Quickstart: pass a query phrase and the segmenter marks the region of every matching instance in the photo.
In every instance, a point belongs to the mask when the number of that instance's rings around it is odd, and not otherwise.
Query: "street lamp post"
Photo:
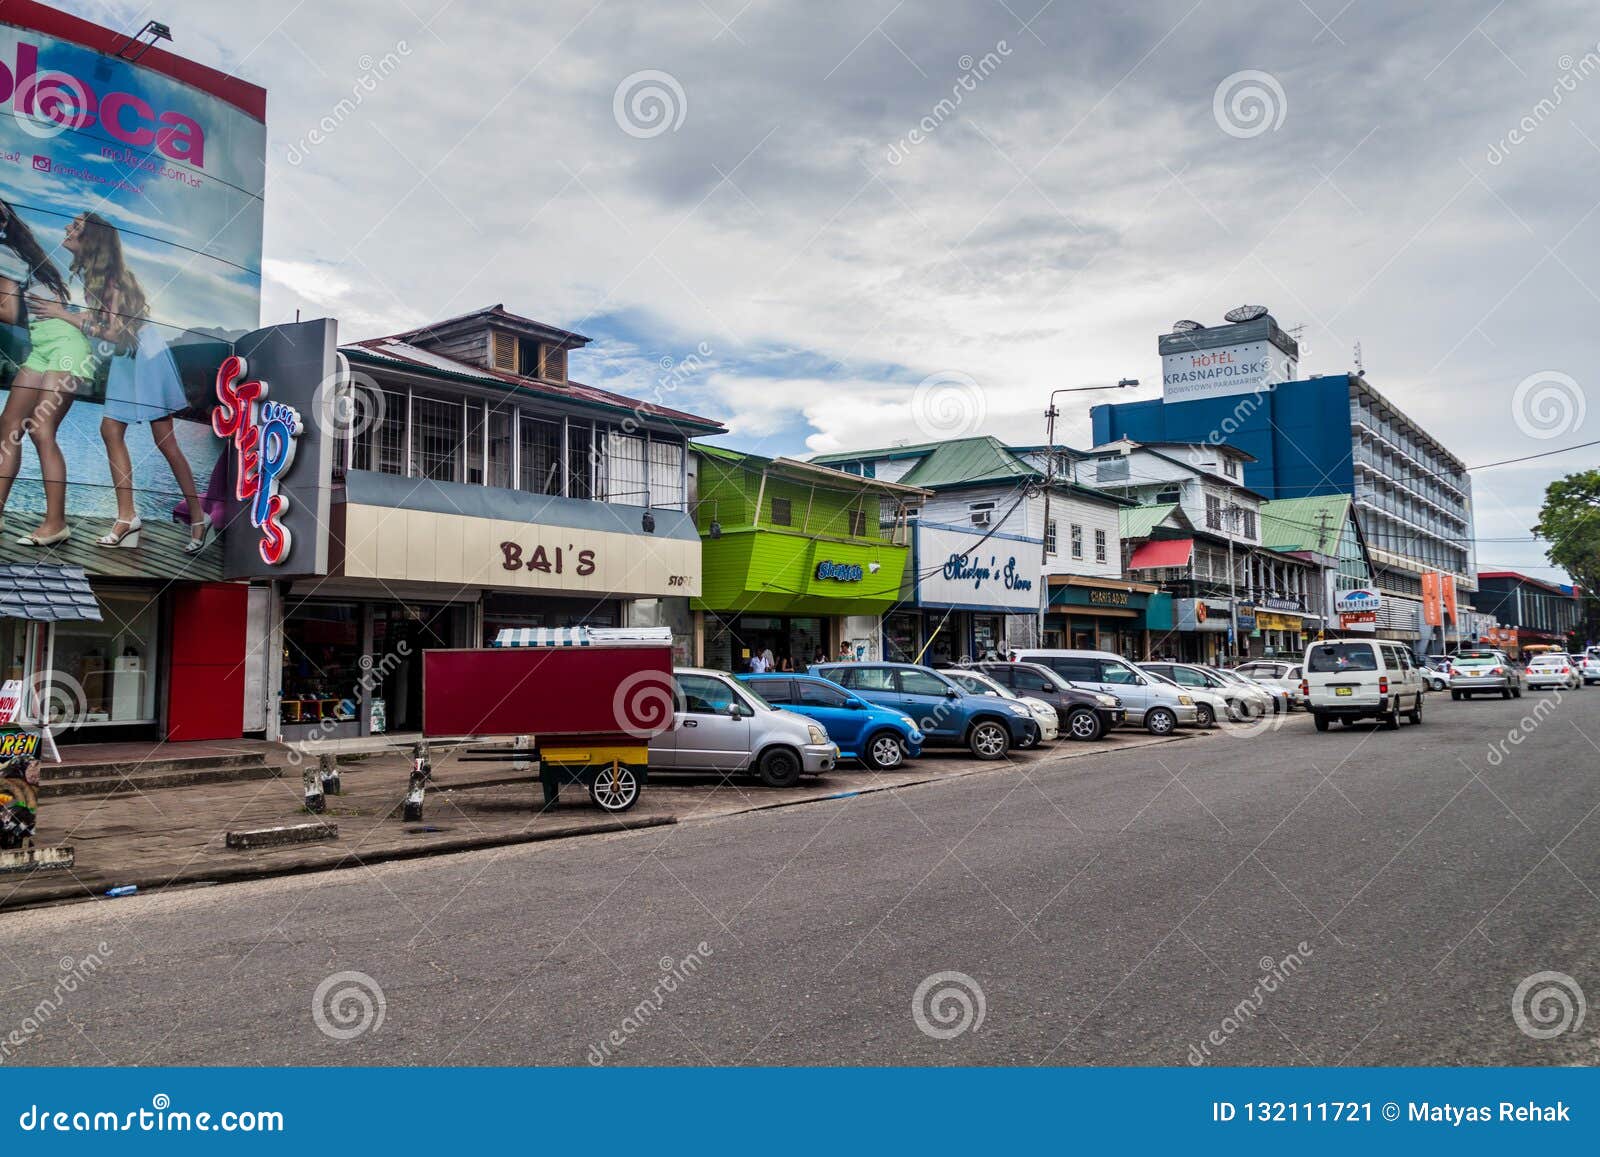
[[[1113,385],[1090,385],[1059,388],[1051,392],[1045,416],[1047,421],[1046,471],[1044,490],[1043,519],[1041,527],[1041,566],[1048,564],[1049,548],[1050,504],[1056,466],[1054,428],[1059,412],[1055,399],[1061,394],[1138,387],[1139,380],[1131,378],[1123,378]],[[1043,642],[1045,613],[1049,597],[1048,575],[1043,577],[1038,626],[1038,638],[1041,646]]]

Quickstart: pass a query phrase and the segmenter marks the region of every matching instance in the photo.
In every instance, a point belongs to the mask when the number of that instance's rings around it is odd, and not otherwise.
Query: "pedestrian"
[[[755,674],[765,673],[766,669],[761,653],[753,653],[749,660],[748,668],[750,673]]]
[[[837,661],[845,662],[852,661],[855,657],[852,649],[847,641],[841,643]]]

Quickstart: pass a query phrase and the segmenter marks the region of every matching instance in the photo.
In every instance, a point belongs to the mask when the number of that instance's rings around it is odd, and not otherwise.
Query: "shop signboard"
[[[142,533],[125,533],[122,550],[78,551],[74,557],[94,573],[208,579],[221,578],[223,552],[214,542],[186,556],[191,525],[224,517],[228,470],[223,444],[211,430],[215,371],[240,336],[258,327],[266,136],[264,91],[155,47],[117,55],[127,36],[27,0],[6,0],[0,17],[0,303],[0,396],[23,387],[37,392],[29,436],[0,450],[0,477],[15,479],[0,497],[8,532],[65,526],[76,543],[126,531],[136,517]],[[37,447],[51,439],[65,457],[65,487],[45,486]],[[9,532],[0,547],[3,559],[40,558],[43,547],[18,546]]]
[[[1335,608],[1339,616],[1339,622],[1341,630],[1367,633],[1376,633],[1378,613],[1383,604],[1382,595],[1372,588],[1358,588],[1337,593]]]
[[[996,609],[1014,613],[1036,612],[1040,603],[1040,545],[1035,541],[991,535],[985,538],[979,529],[921,524],[917,528],[917,595],[920,605],[982,609]]]
[[[1254,603],[1237,603],[1236,616],[1237,628],[1242,632],[1254,632],[1257,626],[1256,617],[1256,609]]]

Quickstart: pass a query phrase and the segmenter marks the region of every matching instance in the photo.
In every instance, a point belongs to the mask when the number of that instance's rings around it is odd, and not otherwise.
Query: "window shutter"
[[[497,330],[491,330],[489,335],[490,341],[490,365],[492,369],[514,373],[518,372],[517,355],[517,341],[512,334]]]
[[[539,376],[543,379],[558,382],[565,382],[567,378],[567,350],[562,347],[545,344],[540,347],[542,363]]]

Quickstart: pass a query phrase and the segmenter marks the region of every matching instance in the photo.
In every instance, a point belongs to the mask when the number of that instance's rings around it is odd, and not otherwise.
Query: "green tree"
[[[1534,532],[1548,541],[1547,556],[1552,563],[1565,569],[1582,591],[1584,614],[1584,642],[1600,635],[1596,628],[1600,613],[1600,468],[1571,474],[1549,483]]]

